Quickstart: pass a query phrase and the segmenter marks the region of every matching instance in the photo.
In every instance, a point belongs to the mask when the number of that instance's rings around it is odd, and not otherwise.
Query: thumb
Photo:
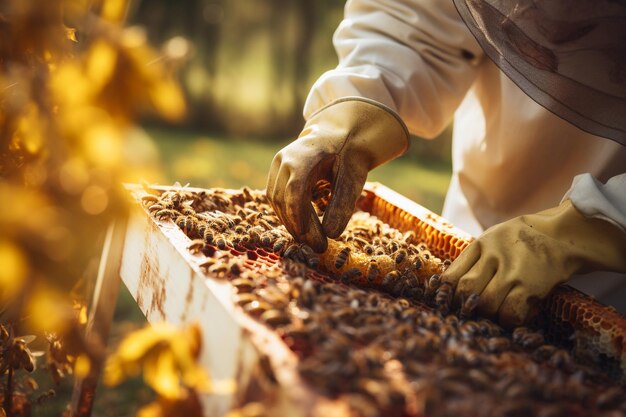
[[[322,224],[325,234],[330,238],[335,238],[339,237],[347,225],[354,211],[356,203],[363,189],[367,176],[367,169],[353,166],[347,167],[345,163],[341,163],[338,168],[331,199],[324,215]]]

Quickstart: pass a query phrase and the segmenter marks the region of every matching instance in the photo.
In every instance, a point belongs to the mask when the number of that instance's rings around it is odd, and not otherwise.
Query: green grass
[[[217,187],[238,188],[245,185],[257,189],[265,188],[267,175],[273,155],[289,142],[284,141],[252,142],[234,138],[227,138],[178,130],[153,129],[148,129],[148,133],[155,141],[160,153],[164,176],[163,180],[168,184],[177,181],[183,184],[188,183],[197,187]],[[368,181],[378,181],[435,212],[440,214],[451,171],[449,164],[417,161],[415,156],[407,155],[373,170],[370,174]]]

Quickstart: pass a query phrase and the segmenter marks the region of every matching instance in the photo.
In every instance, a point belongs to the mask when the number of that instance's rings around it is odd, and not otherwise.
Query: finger
[[[266,189],[266,195],[271,204],[273,199],[273,195],[276,183],[277,176],[282,162],[282,153],[279,151],[274,157],[271,164],[269,169],[267,182]]]
[[[480,244],[476,241],[467,247],[447,269],[441,276],[442,282],[447,282],[456,288],[458,282],[461,277],[467,273],[478,260],[480,257],[481,251]]]
[[[529,316],[530,306],[527,291],[521,286],[515,286],[508,294],[502,303],[498,311],[499,322],[503,327],[510,328],[524,324]]]
[[[489,317],[495,317],[505,299],[511,290],[516,285],[513,281],[505,279],[504,275],[501,270],[500,273],[496,272],[492,279],[488,283],[480,295],[480,299],[477,308],[479,314]]]
[[[497,260],[491,257],[487,257],[483,256],[478,259],[467,273],[464,274],[458,281],[454,295],[454,302],[457,306],[472,293],[478,294],[480,295],[495,275],[498,267]]]
[[[271,188],[271,193],[270,202],[277,215],[287,230],[294,238],[298,239],[299,235],[292,219],[287,215],[287,205],[285,191],[286,193],[286,185],[289,180],[290,175],[290,171],[289,167],[283,164],[279,169],[274,184]]]
[[[310,226],[308,231],[304,234],[302,238],[302,242],[305,243],[312,248],[315,252],[320,253],[324,252],[327,248],[328,243],[327,238],[323,231],[322,226],[312,206],[311,207],[309,203],[309,208],[310,212],[309,216],[310,220]]]
[[[353,166],[348,166],[342,161],[340,163],[336,177],[331,199],[323,218],[323,228],[327,236],[331,238],[335,238],[339,237],[347,225],[355,209],[356,202],[362,191],[367,177],[367,170]],[[351,168],[355,171],[348,172]]]

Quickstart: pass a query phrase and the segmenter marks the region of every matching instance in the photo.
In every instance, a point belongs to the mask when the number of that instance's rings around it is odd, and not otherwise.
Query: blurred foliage
[[[84,292],[77,290],[87,277],[93,277],[106,226],[124,211],[125,201],[121,183],[154,174],[134,164],[129,152],[135,117],[148,111],[170,120],[180,119],[185,109],[184,98],[161,57],[148,46],[144,32],[136,27],[123,28],[128,6],[126,0],[6,0],[0,3],[0,202],[0,344],[0,383],[3,412],[8,415],[30,415],[32,409],[54,394],[54,390],[41,386],[25,373],[34,371],[39,351],[47,352],[42,366],[50,373],[52,385],[58,385],[63,377],[72,372],[83,375],[104,359],[104,347],[85,343],[83,334],[86,319]],[[36,334],[39,345],[36,352],[29,345]]]
[[[131,20],[146,26],[149,38],[154,43],[164,43],[164,56],[177,57],[169,63],[179,69],[180,81],[190,104],[186,126],[210,131],[220,136],[245,138],[265,141],[291,139],[296,137],[303,125],[302,108],[310,87],[322,73],[335,67],[338,61],[332,43],[332,35],[342,18],[344,1],[330,0],[267,0],[254,2],[242,0],[188,0],[183,3],[172,0],[136,0],[130,15]],[[415,139],[409,153],[420,160],[451,162],[451,129],[447,129],[434,141]]]
[[[243,138],[218,136],[186,130],[151,127],[146,130],[161,151],[162,174],[166,185],[178,181],[184,184],[189,183],[195,187],[214,187],[237,188],[247,186],[256,189],[265,189],[268,169],[275,154],[288,141],[251,142]],[[446,191],[450,180],[451,168],[449,163],[440,161],[436,158],[424,158],[410,152],[400,158],[378,167],[369,174],[368,180],[380,182],[437,213],[441,212]],[[419,142],[415,139],[412,146]]]
[[[157,400],[142,407],[136,414],[140,417],[157,417],[176,416],[199,417],[203,415],[197,393],[232,393],[234,389],[234,382],[219,383],[210,380],[207,374],[197,363],[201,347],[200,327],[193,324],[181,329],[165,323],[158,323],[134,332],[127,336],[120,344],[117,350],[108,360],[105,368],[104,381],[109,386],[118,384],[127,378],[142,373],[145,381],[159,396]]]
[[[337,59],[332,46],[331,37],[342,16],[344,2],[329,0],[267,0],[263,1],[223,0],[188,0],[183,3],[172,0],[147,1],[137,0],[131,15],[130,20],[146,26],[153,42],[161,43],[174,36],[181,35],[190,40],[191,44],[178,43],[179,55],[186,58],[180,73],[182,84],[191,104],[188,120],[192,125],[231,135],[264,138],[293,136],[302,127],[303,121],[301,114],[304,100],[311,85],[322,72],[335,66]]]

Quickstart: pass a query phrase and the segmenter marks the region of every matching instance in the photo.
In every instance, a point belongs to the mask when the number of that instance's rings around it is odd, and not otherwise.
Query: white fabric
[[[565,193],[584,214],[609,219],[621,226],[626,215],[626,148],[612,141],[591,135],[578,129],[554,115],[530,99],[486,57],[460,18],[451,0],[349,0],[346,5],[345,16],[333,39],[340,61],[338,67],[322,75],[312,88],[304,108],[305,119],[325,104],[342,97],[359,96],[377,100],[397,112],[415,135],[431,138],[441,132],[455,115],[453,142],[453,174],[442,215],[474,236],[490,226],[522,214],[532,213],[558,205]],[[569,192],[573,178],[586,172],[599,181],[577,181]]]
[[[626,232],[626,174],[618,175],[610,179],[606,184],[602,184],[590,175],[588,173],[575,176],[572,186],[567,192],[562,200],[570,199],[576,208],[588,217],[600,218],[611,222]]]

